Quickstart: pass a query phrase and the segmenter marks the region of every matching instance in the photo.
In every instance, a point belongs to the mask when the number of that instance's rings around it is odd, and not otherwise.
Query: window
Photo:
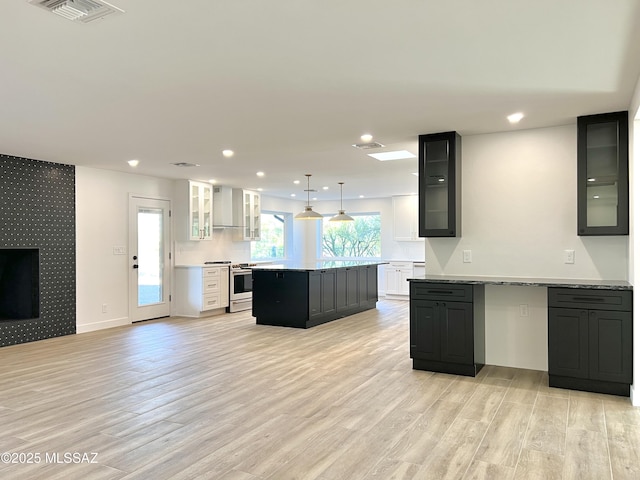
[[[251,260],[260,260],[285,259],[285,226],[286,214],[277,212],[267,213],[263,212],[261,215],[261,233],[260,240],[251,242]]]
[[[329,222],[330,216],[326,216],[323,220],[322,243],[322,257],[327,258],[380,258],[381,252],[380,214],[349,214],[356,220],[352,222]]]

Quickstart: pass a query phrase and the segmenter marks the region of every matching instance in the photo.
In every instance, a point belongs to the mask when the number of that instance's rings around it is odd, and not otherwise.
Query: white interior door
[[[170,219],[169,215],[170,207],[170,202],[166,200],[130,196],[129,223],[129,267],[130,271],[129,294],[129,316],[132,322],[162,317],[170,315]]]

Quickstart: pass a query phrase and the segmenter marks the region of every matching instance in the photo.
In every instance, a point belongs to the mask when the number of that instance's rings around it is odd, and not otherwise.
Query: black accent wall
[[[75,166],[59,164],[5,155],[0,155],[0,248],[39,248],[40,294],[40,317],[35,319],[0,321],[0,347],[76,333],[75,196]]]

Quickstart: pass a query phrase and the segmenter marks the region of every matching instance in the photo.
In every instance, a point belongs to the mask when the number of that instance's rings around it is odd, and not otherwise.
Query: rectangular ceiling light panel
[[[373,154],[366,154],[380,161],[385,161],[398,160],[411,158],[415,158],[417,156],[406,150],[401,150],[397,151],[394,151],[377,153]]]

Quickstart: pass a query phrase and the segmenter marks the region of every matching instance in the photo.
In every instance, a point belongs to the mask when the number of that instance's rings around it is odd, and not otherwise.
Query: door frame
[[[133,275],[132,271],[133,253],[137,251],[137,235],[134,239],[134,232],[136,232],[137,212],[134,207],[134,202],[138,200],[146,200],[167,202],[168,210],[168,222],[165,228],[167,255],[168,253],[167,275],[164,281],[168,309],[166,317],[172,315],[173,310],[171,303],[173,292],[173,264],[174,260],[173,243],[173,233],[172,202],[171,198],[163,197],[158,197],[141,194],[129,193],[128,200],[128,241],[127,270],[128,316],[131,323],[147,320],[154,318],[159,318],[166,315],[157,316],[153,315],[148,318],[137,318],[134,311],[137,307],[137,294],[134,296],[133,287]]]

